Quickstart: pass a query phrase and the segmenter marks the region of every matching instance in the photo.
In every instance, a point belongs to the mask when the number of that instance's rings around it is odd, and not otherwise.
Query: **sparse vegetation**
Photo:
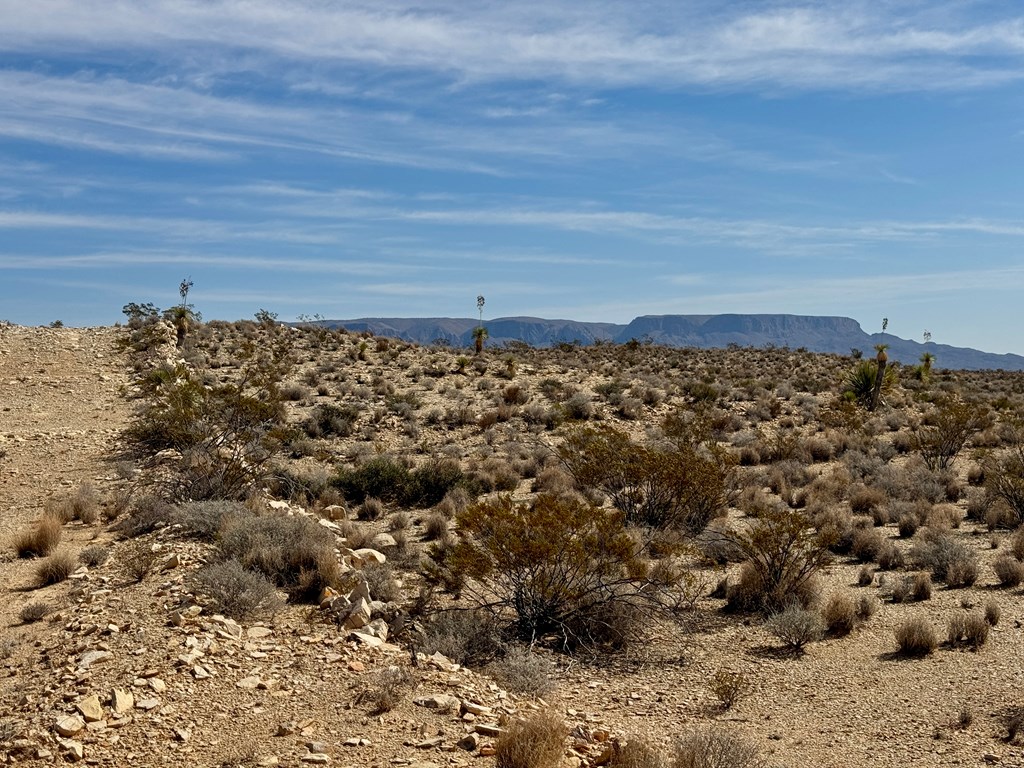
[[[554,768],[561,759],[569,729],[558,715],[549,711],[539,711],[523,719],[513,720],[497,740],[495,756],[497,768]]]

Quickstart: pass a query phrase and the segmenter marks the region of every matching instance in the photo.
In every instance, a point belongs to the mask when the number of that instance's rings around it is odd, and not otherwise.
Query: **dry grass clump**
[[[984,611],[984,616],[987,623],[993,627],[998,625],[1001,617],[1001,606],[994,600],[989,600],[985,602]]]
[[[993,561],[992,566],[1001,586],[1011,588],[1019,586],[1024,580],[1024,564],[1015,558],[1008,555],[1003,555],[998,557]]]
[[[990,626],[983,614],[960,612],[950,618],[947,625],[947,641],[950,646],[968,646],[975,650],[987,643],[989,634]]]
[[[739,736],[717,727],[695,731],[685,736],[677,743],[672,768],[760,768],[764,763],[756,746]]]
[[[569,730],[561,717],[551,711],[539,711],[522,720],[514,720],[502,733],[495,745],[496,768],[554,768],[561,760]]]
[[[88,567],[93,568],[100,566],[108,560],[110,552],[107,547],[100,545],[92,545],[83,549],[79,554],[79,562]]]
[[[55,584],[65,580],[74,572],[78,561],[70,552],[61,551],[53,554],[41,561],[36,569],[36,582],[39,587]]]
[[[612,759],[606,764],[611,768],[669,768],[664,756],[658,747],[650,743],[643,737],[639,735],[629,736],[628,741],[620,745],[616,744]]]
[[[852,594],[846,591],[832,593],[822,609],[822,617],[826,630],[832,635],[845,635],[850,633],[856,625],[858,617],[858,606]]]
[[[39,601],[34,601],[23,606],[19,613],[19,618],[23,624],[28,624],[38,622],[53,612],[54,608],[51,604]]]
[[[938,640],[934,628],[924,617],[919,615],[905,621],[894,631],[900,654],[912,657],[919,657],[929,655],[934,652],[938,645]]]
[[[99,495],[93,485],[87,481],[83,481],[72,494],[51,499],[46,506],[47,512],[53,515],[65,523],[75,520],[88,524],[95,522],[99,518],[100,502]]]
[[[60,542],[62,533],[61,520],[55,516],[50,514],[44,514],[30,530],[21,532],[14,540],[14,549],[19,558],[35,557],[44,557],[50,554]]]

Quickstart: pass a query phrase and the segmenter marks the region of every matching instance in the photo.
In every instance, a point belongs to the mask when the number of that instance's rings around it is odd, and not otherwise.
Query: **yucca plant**
[[[874,411],[877,407],[884,382],[885,375],[888,359],[886,351],[888,347],[887,343],[875,345],[876,353],[876,375],[868,411]]]

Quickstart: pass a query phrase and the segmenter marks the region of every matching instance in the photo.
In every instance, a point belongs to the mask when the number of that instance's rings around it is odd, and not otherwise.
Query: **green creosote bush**
[[[456,584],[476,603],[506,617],[513,634],[527,641],[554,635],[566,649],[582,646],[626,644],[637,612],[663,612],[668,598],[687,589],[685,581],[677,584],[655,583],[648,579],[640,557],[643,546],[625,531],[621,513],[611,512],[578,499],[541,494],[530,504],[515,502],[507,495],[477,503],[456,514],[458,540],[436,553],[433,569],[438,579]]]
[[[748,528],[736,534],[734,540],[745,556],[737,583],[730,586],[727,598],[729,607],[734,610],[774,613],[783,611],[794,599],[806,608],[817,599],[816,573],[831,560],[828,535],[815,531],[810,518],[802,510],[772,509],[751,522]]]
[[[361,502],[368,497],[374,497],[383,501],[398,503],[404,506],[429,507],[439,503],[453,488],[468,486],[468,482],[457,461],[450,459],[436,459],[412,470],[393,458],[383,456],[373,458],[356,467],[341,469],[333,483],[351,502]]]
[[[721,668],[717,670],[708,683],[710,690],[718,700],[723,710],[729,710],[741,699],[745,697],[753,689],[751,682],[744,673]]]
[[[666,430],[672,441],[662,446],[638,444],[622,431],[612,427],[580,427],[571,431],[556,451],[562,465],[581,489],[596,489],[609,497],[613,505],[623,513],[627,524],[659,528],[679,528],[696,535],[714,518],[722,514],[729,499],[733,461],[732,456],[709,440],[699,424],[687,430],[678,419],[670,424],[676,431]]]
[[[970,438],[988,425],[990,420],[987,411],[981,406],[955,398],[946,398],[938,403],[933,411],[925,415],[926,424],[912,433],[916,446],[928,468],[933,471],[944,470],[950,466]]]

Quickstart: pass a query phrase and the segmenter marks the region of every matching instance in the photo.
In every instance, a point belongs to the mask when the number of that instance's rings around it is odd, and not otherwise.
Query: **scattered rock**
[[[76,704],[76,708],[87,723],[99,721],[104,717],[102,708],[97,695],[93,694],[81,700]]]
[[[85,728],[85,722],[82,717],[76,715],[61,717],[56,721],[55,728],[58,734],[67,737],[73,736],[81,731]]]

